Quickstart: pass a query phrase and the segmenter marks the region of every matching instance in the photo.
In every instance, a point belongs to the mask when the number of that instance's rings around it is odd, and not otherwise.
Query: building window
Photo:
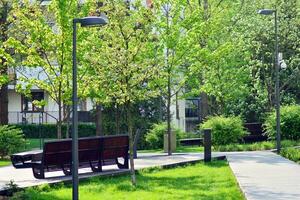
[[[39,101],[44,100],[44,92],[31,92],[31,97],[26,97],[22,95],[22,111],[29,112],[39,112],[44,110],[44,107],[39,107],[33,104],[34,101]]]
[[[185,114],[186,118],[192,118],[199,117],[199,99],[187,99],[186,102],[185,110]]]
[[[78,111],[87,111],[87,104],[86,100],[79,100],[78,102],[78,106],[77,104]]]

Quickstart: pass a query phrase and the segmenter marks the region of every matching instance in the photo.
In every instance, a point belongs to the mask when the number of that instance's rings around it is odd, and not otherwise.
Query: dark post
[[[278,31],[277,14],[277,10],[274,10],[275,24],[275,63],[276,81],[275,89],[276,101],[276,130],[277,148],[277,152],[280,153],[281,147],[281,140],[280,119],[280,97],[279,78],[279,63],[278,56],[279,52],[278,48]]]
[[[206,162],[210,162],[211,160],[211,148],[212,144],[211,139],[211,129],[204,129],[204,142],[203,140],[204,146],[204,161]]]
[[[276,141],[277,151],[279,154],[281,147],[281,138],[280,133],[281,135],[280,124],[280,97],[279,78],[279,61],[278,56],[279,58],[278,51],[279,53],[278,31],[278,12],[275,8],[275,10],[269,9],[263,9],[258,11],[258,14],[265,15],[273,15],[274,12],[275,30],[275,61],[274,65],[275,71],[275,79],[276,77],[275,86],[275,99],[276,119]]]
[[[77,93],[77,76],[76,55],[76,43],[77,19],[74,19],[73,22],[73,90],[72,103],[73,111],[72,122],[73,120],[72,127],[72,188],[72,199],[74,200],[78,200],[78,186],[79,182],[78,177],[78,121],[77,104],[78,100]]]

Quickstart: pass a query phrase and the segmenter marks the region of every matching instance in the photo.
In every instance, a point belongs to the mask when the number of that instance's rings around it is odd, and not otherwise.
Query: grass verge
[[[169,169],[154,168],[140,171],[137,175],[137,186],[135,187],[130,184],[130,176],[126,175],[114,177],[101,177],[93,178],[80,182],[80,199],[85,200],[96,200],[100,199],[115,200],[123,199],[156,200],[160,200],[164,199],[168,200],[179,199],[191,200],[195,199],[216,200],[222,200],[226,199],[241,200],[245,199],[239,188],[234,176],[226,161],[214,161],[208,164],[202,163]],[[70,200],[72,192],[70,184],[61,184],[54,186],[44,185],[39,187],[31,188],[19,193],[16,193],[13,199],[48,200]]]
[[[280,153],[280,155],[292,161],[296,162],[300,164],[300,149],[292,148],[283,148]]]
[[[258,142],[249,144],[233,144],[218,146],[214,146],[213,150],[216,151],[226,152],[229,151],[253,151],[268,150],[275,149],[276,147],[276,142],[274,141],[266,141],[262,142]],[[284,148],[296,146],[300,145],[300,141],[283,140],[281,143],[282,147]]]
[[[6,159],[2,160],[1,158],[0,161],[0,167],[2,167],[7,166],[11,164],[10,160]]]

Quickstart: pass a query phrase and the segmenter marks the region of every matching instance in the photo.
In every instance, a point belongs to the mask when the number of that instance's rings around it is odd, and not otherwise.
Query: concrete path
[[[217,156],[226,155],[230,166],[243,192],[248,200],[300,200],[300,165],[292,162],[279,156],[274,153],[266,151],[260,151],[258,152],[237,152],[213,153],[213,156]],[[70,176],[63,176],[63,172],[56,172],[46,173],[46,179],[40,180],[34,178],[31,169],[15,169],[11,166],[0,168],[0,192],[11,179],[20,187],[25,187],[39,185],[45,183],[51,183],[71,180]],[[168,156],[165,154],[144,154],[139,154],[139,158],[135,160],[135,167],[138,169],[156,166],[169,165],[182,162],[195,161],[203,159],[203,153],[187,153],[175,154],[172,156]],[[90,168],[80,169],[80,178],[84,178],[94,176],[123,173],[128,173],[128,170],[120,170],[113,166],[105,166],[103,173],[91,173]]]
[[[300,165],[286,159],[274,153],[266,151],[262,151],[258,152],[252,152],[230,153],[226,153],[230,166],[237,179],[240,186],[245,195],[248,200],[300,200]]]
[[[45,174],[47,178],[43,179],[35,179],[32,173],[32,168],[20,169],[16,169],[12,166],[8,166],[6,167],[0,167],[0,192],[4,190],[6,186],[11,180],[20,187],[26,187],[39,185],[47,183],[54,183],[58,182],[71,180],[72,176],[66,176],[61,172],[49,172]],[[149,167],[170,165],[183,162],[195,161],[203,159],[203,154],[177,154],[170,157],[165,154],[143,154],[138,156],[140,157],[135,160],[135,169],[149,168]],[[118,169],[116,165],[109,166],[103,166],[103,172],[99,173],[94,173],[88,168],[84,168],[79,170],[80,175],[79,176],[80,179],[96,176],[101,176],[115,174],[126,173],[130,170],[125,169],[123,170]]]

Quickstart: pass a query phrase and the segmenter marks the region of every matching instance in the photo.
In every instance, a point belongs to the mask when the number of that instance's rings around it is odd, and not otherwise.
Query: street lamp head
[[[263,15],[271,15],[277,11],[270,9],[262,9],[260,10],[256,13]]]
[[[82,27],[99,26],[103,26],[107,24],[107,19],[103,17],[91,16],[90,17],[86,17],[78,19],[77,22],[81,24]]]

